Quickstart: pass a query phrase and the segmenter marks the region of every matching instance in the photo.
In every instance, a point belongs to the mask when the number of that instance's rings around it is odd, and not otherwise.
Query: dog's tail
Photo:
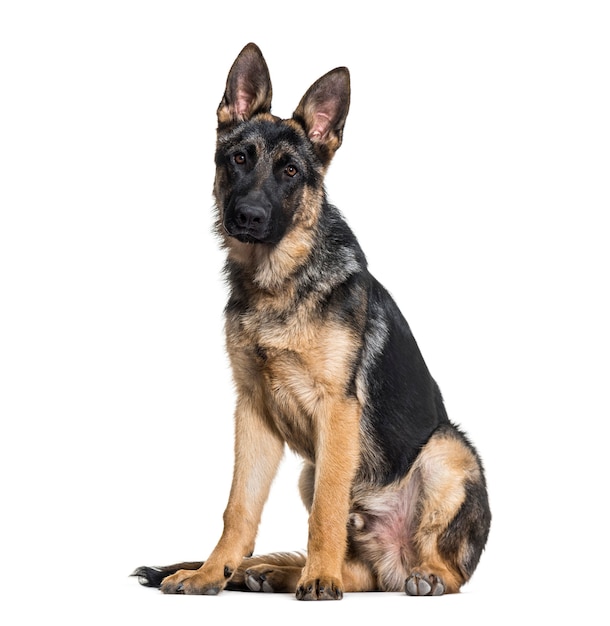
[[[137,568],[131,575],[138,578],[138,582],[143,586],[159,588],[164,578],[175,573],[179,570],[183,569],[190,570],[198,570],[204,563],[200,562],[185,562],[167,566],[157,567],[142,566]]]
[[[306,559],[304,552],[277,552],[269,554],[250,557],[245,557],[242,562],[226,585],[226,590],[237,591],[259,591],[294,592]],[[198,570],[204,562],[184,562],[168,566],[156,567],[143,566],[136,569],[131,576],[137,577],[140,584],[149,587],[159,588],[166,577],[171,575],[182,569],[187,570]],[[271,570],[275,570],[275,575],[271,574]]]

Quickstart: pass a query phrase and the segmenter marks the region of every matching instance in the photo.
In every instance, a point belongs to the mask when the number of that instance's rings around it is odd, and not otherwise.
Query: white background
[[[608,399],[608,210],[610,206],[610,23],[604,2],[385,2],[236,2],[3,2],[0,6],[0,304],[1,614],[3,624],[153,624],[252,618],[278,623],[302,617],[324,623],[367,623],[381,619],[488,625],[494,621],[608,623],[600,601],[607,589]],[[334,66],[348,65],[352,75],[352,105],[343,143],[327,179],[329,198],[342,209],[368,255],[371,269],[397,299],[445,396],[450,415],[472,436],[486,464],[494,519],[490,541],[472,582],[457,596],[421,600],[396,594],[352,594],[339,603],[303,604],[288,596],[226,593],[216,598],[167,597],[126,577],[137,565],[205,558],[219,536],[232,466],[232,387],[222,340],[222,257],[211,231],[215,113],[231,62],[249,40],[260,44],[272,72],[275,114],[289,116],[309,84]],[[265,512],[256,551],[304,548],[307,520],[296,492],[297,460],[288,454]]]

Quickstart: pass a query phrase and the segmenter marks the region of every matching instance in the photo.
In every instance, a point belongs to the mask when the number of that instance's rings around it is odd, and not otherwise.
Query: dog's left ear
[[[350,77],[348,69],[344,67],[339,67],[329,72],[316,81],[306,92],[293,115],[293,119],[302,125],[324,165],[328,165],[335,152],[341,145],[345,121],[348,113],[350,101]]]

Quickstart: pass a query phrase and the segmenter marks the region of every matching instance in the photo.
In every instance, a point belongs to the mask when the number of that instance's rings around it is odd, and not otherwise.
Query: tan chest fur
[[[291,448],[313,461],[318,438],[328,422],[333,406],[345,400],[352,370],[353,362],[357,355],[357,343],[352,330],[337,320],[328,319],[306,302],[291,311],[275,308],[272,301],[261,300],[256,307],[243,314],[228,314],[226,324],[227,344],[236,383],[240,391],[250,394],[259,408],[273,424]]]

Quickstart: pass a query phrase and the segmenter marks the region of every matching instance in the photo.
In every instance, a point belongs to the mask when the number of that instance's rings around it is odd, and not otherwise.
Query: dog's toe
[[[419,572],[413,572],[405,582],[405,591],[407,595],[414,596],[436,596],[444,594],[445,590],[445,586],[442,579],[432,574],[425,575]]]
[[[298,600],[340,600],[343,596],[343,591],[339,582],[331,578],[327,579],[317,579],[304,582],[297,587],[296,596]]]
[[[247,587],[252,591],[258,592],[273,593],[276,591],[268,580],[266,573],[254,570],[253,568],[246,571],[245,582]]]

